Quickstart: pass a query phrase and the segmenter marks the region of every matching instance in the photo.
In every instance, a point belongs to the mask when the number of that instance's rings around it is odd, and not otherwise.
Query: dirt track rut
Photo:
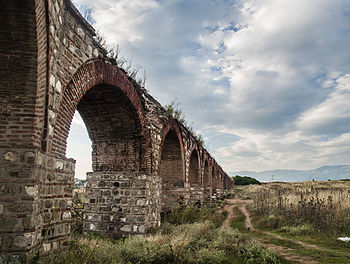
[[[228,213],[227,217],[223,224],[223,228],[229,228],[232,221],[236,216],[234,213],[233,208],[237,206],[241,212],[245,215],[245,224],[246,228],[250,230],[250,231],[262,233],[281,240],[290,241],[298,244],[305,247],[317,250],[323,250],[323,249],[315,245],[305,243],[298,240],[291,239],[287,238],[268,232],[260,231],[261,230],[256,230],[252,224],[251,217],[249,212],[246,207],[249,204],[253,202],[253,200],[247,200],[236,198],[234,199],[227,199],[227,204],[224,208]],[[269,249],[284,257],[286,260],[299,263],[306,263],[311,264],[317,263],[319,262],[308,257],[300,256],[296,254],[293,254],[294,249],[283,246],[276,245],[271,243],[267,240],[259,238],[254,238],[253,240],[258,243],[264,247]]]

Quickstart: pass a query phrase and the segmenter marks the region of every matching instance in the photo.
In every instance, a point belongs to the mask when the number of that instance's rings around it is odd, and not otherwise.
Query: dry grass
[[[260,185],[252,185],[245,188],[244,194],[254,199],[254,208],[259,215],[266,216],[265,221],[269,221],[264,225],[270,225],[274,228],[278,228],[284,225],[301,225],[305,223],[311,223],[316,230],[325,230],[330,231],[335,234],[343,234],[350,233],[350,181],[329,181],[325,182],[316,181],[312,182],[292,183],[277,182]]]

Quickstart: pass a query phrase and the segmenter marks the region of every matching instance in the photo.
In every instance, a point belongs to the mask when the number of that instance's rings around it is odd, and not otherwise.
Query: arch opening
[[[86,180],[86,173],[92,171],[92,159],[91,155],[92,151],[92,143],[90,138],[85,124],[77,110],[74,115],[69,133],[67,140],[67,144],[66,155],[68,157],[72,157],[76,160],[75,167],[75,174],[74,178],[75,183],[79,184],[80,180]]]
[[[215,173],[215,169],[216,168],[212,167],[212,199],[215,200],[216,200],[217,196],[217,178]]]
[[[90,138],[92,142],[92,167],[94,172],[109,171],[141,171],[141,167],[143,147],[143,139],[141,125],[136,111],[129,99],[119,88],[111,85],[102,84],[94,87],[87,91],[80,101],[77,106],[77,110],[84,121]]]
[[[162,179],[163,184],[168,184],[180,187],[183,187],[184,183],[183,178],[183,167],[182,154],[179,139],[175,131],[176,130],[170,130],[166,136],[164,141],[161,155],[160,170],[160,175]]]
[[[166,211],[168,207],[169,208],[175,204],[180,204],[184,203],[183,188],[184,188],[183,157],[182,151],[180,143],[180,139],[177,134],[175,129],[170,129],[166,135],[163,142],[161,155],[160,164],[159,174],[162,180],[162,211]]]
[[[208,165],[208,161],[206,159],[204,168],[203,181],[203,186],[205,187],[209,187],[210,185],[210,178],[209,173],[210,175],[210,170]]]
[[[190,184],[201,184],[200,176],[199,171],[199,160],[198,153],[196,149],[194,149],[191,154],[190,160],[189,173],[189,180]]]
[[[208,162],[208,160],[205,161],[203,177],[204,195],[204,203],[207,204],[211,204],[211,200],[212,192],[210,184],[211,184],[210,173],[210,168]]]
[[[216,179],[215,170],[213,166],[212,168],[212,176],[211,174],[212,178],[212,188],[215,189],[216,189],[217,185],[216,187]]]

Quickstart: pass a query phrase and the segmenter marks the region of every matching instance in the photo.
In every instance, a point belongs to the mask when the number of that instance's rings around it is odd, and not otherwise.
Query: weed
[[[257,215],[261,215],[260,225],[272,228],[278,229],[284,226],[300,226],[305,223],[313,226],[315,231],[325,231],[334,235],[345,235],[350,233],[350,193],[347,191],[350,186],[349,182],[343,182],[335,183],[333,180],[331,183],[327,182],[288,183],[276,183],[258,186],[249,186],[245,192],[254,198],[254,209]]]
[[[314,232],[316,232],[315,231],[312,225],[308,224],[301,224],[303,225],[291,226],[284,226],[279,229],[280,232],[288,233],[292,235],[303,235],[310,234]]]

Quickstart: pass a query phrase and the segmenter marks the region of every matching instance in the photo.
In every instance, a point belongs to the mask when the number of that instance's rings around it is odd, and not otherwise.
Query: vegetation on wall
[[[176,99],[173,99],[170,103],[165,105],[164,108],[166,111],[166,115],[169,116],[173,117],[173,118],[178,120],[182,125],[186,127],[188,131],[192,134],[202,147],[205,147],[205,143],[203,138],[201,134],[197,133],[193,128],[191,124],[189,124],[185,118],[185,116],[179,102],[178,103]]]

